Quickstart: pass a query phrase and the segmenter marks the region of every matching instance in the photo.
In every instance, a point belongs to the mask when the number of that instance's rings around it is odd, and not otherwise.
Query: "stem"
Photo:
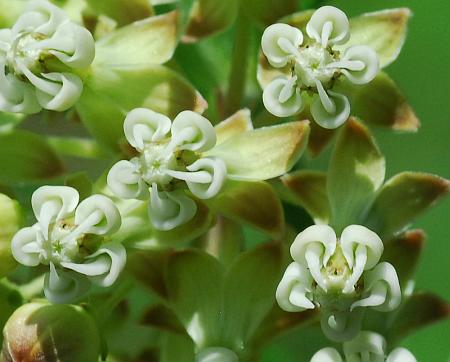
[[[62,155],[91,159],[97,159],[106,158],[108,154],[96,141],[88,139],[78,138],[72,138],[51,136],[47,138],[48,142],[56,151]]]
[[[229,78],[229,86],[226,101],[225,111],[227,116],[228,115],[240,109],[245,92],[249,62],[249,57],[251,54],[251,43],[252,39],[251,22],[245,14],[241,5],[236,22],[236,30],[235,41],[233,49],[231,70]]]

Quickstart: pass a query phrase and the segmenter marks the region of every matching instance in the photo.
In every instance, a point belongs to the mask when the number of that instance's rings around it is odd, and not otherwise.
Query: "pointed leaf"
[[[341,130],[330,162],[327,180],[327,189],[331,210],[331,223],[339,234],[345,226],[352,224],[360,224],[366,214],[368,208],[375,196],[376,192],[382,184],[385,176],[385,161],[368,129],[352,117]]]
[[[182,251],[176,251],[170,255],[167,267],[167,287],[169,296],[170,306],[181,322],[190,336],[199,348],[206,345],[209,341],[215,341],[220,331],[219,327],[222,283],[223,279],[223,271],[219,262],[213,257],[203,252],[195,250],[186,250]]]
[[[448,303],[436,295],[429,293],[417,293],[410,297],[404,304],[396,316],[395,320],[392,325],[388,328],[386,336],[390,343],[396,343],[407,336],[428,325],[445,319],[450,316],[450,307]]]
[[[63,173],[64,168],[62,162],[45,140],[42,137],[26,131],[16,130],[5,134],[0,134],[0,162],[2,169],[0,173],[0,183],[10,184],[18,182],[27,182],[52,178],[58,176]]]
[[[361,16],[350,19],[350,32],[351,36],[349,41],[345,44],[336,48],[341,50],[353,45],[367,45],[376,51],[379,57],[381,66],[385,67],[394,61],[398,56],[404,43],[406,36],[408,21],[412,14],[408,8],[397,8],[368,13],[361,15]]]
[[[117,21],[118,25],[121,26],[128,24],[134,21],[149,17],[154,13],[149,0],[109,0],[106,2],[103,0],[86,0],[89,7],[97,13],[105,15]]]
[[[241,254],[228,271],[225,277],[224,292],[224,336],[225,340],[233,343],[236,349],[243,345],[252,335],[270,310],[274,304],[274,299],[276,288],[281,277],[283,262],[283,252],[281,243],[268,243]]]
[[[373,204],[368,215],[366,223],[372,227],[382,237],[388,237],[408,227],[413,221],[418,216],[432,206],[439,200],[449,192],[450,188],[450,182],[437,176],[423,173],[403,172],[393,177],[384,184]]]
[[[326,174],[321,172],[313,171],[299,171],[285,175],[280,179],[288,192],[288,200],[295,205],[303,207],[314,219],[316,223],[328,223],[330,215],[330,209],[326,187]]]
[[[356,87],[352,86],[346,87],[345,94],[349,95],[352,105],[352,113],[367,122],[378,126],[385,127],[398,131],[416,132],[419,127],[420,123],[404,95],[392,79],[385,73],[381,71],[372,82],[362,87]]]
[[[92,67],[101,67],[126,68],[132,66],[138,66],[162,64],[168,61],[172,56],[177,43],[176,37],[178,17],[176,12],[171,12],[166,14],[145,19],[120,28],[105,36],[96,42],[96,56]]]
[[[184,38],[184,40],[190,42],[197,41],[203,38],[224,30],[230,26],[235,20],[239,3],[238,0],[230,0],[226,1],[218,0],[197,0],[194,4],[192,9]]]
[[[273,178],[281,175],[289,171],[299,159],[306,147],[309,134],[309,121],[304,121],[300,122],[292,122],[270,127],[266,127],[238,134],[230,138],[205,154],[215,156],[222,158],[225,162],[227,166],[228,176],[234,179],[249,180],[263,180]]]
[[[0,269],[0,278],[6,275],[14,269],[17,264],[11,253],[11,240],[20,227],[22,219],[20,206],[17,202],[2,194],[0,194]]]
[[[186,332],[184,328],[177,318],[175,314],[168,308],[163,305],[157,305],[149,308],[144,314],[141,320],[142,324],[150,326],[156,328],[179,334],[185,334]]]
[[[249,182],[227,181],[222,190],[216,197],[205,201],[208,206],[219,214],[221,214],[235,221],[247,224],[256,228],[275,238],[280,238],[284,231],[284,224],[283,211],[281,203],[272,187],[268,183],[262,182]]]
[[[231,137],[238,134],[243,133],[247,131],[252,131],[253,127],[251,119],[251,114],[249,109],[242,109],[231,116],[225,120],[217,124],[215,128],[217,139],[217,144],[222,143]]]
[[[264,26],[268,26],[278,21],[282,17],[295,11],[298,5],[298,0],[280,0],[276,1],[270,0],[249,0],[243,2],[244,8],[248,16],[259,23]]]

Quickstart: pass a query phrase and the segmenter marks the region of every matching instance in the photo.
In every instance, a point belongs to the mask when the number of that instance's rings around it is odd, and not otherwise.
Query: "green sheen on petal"
[[[233,136],[247,131],[251,131],[253,128],[251,117],[250,109],[243,109],[235,113],[225,120],[219,123],[215,127],[216,134],[217,140],[217,144],[222,143],[228,139]]]

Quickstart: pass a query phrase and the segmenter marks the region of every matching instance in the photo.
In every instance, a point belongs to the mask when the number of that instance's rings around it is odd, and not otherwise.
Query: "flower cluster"
[[[93,61],[95,53],[95,46],[93,38],[88,30],[70,20],[62,10],[46,1],[30,1],[28,10],[22,14],[11,29],[0,29],[0,111],[30,114],[39,112],[42,108],[57,111],[64,111],[73,106],[80,96],[83,88],[83,84],[78,71],[89,66]]]
[[[320,307],[321,313],[321,326],[324,333],[331,339],[340,341],[351,339],[360,331],[363,307],[371,307],[379,311],[391,311],[398,307],[402,298],[397,274],[393,266],[386,262],[378,263],[383,252],[383,244],[381,240],[374,232],[360,225],[350,225],[344,229],[339,239],[332,228],[327,225],[313,225],[306,229],[297,236],[290,250],[294,262],[289,265],[278,287],[276,294],[277,301],[282,309],[292,312]]]
[[[303,109],[308,97],[312,97],[310,111],[313,118],[320,126],[330,129],[336,128],[343,124],[350,115],[350,103],[346,96],[337,92],[333,89],[337,81],[343,76],[350,82],[356,85],[366,84],[373,80],[379,70],[379,61],[376,52],[368,46],[362,45],[353,45],[342,51],[335,48],[346,43],[350,37],[350,30],[348,18],[341,10],[331,6],[323,6],[314,12],[306,27],[306,40],[301,30],[287,24],[273,24],[266,29],[262,38],[262,50],[271,65],[276,68],[288,67],[290,75],[275,78],[264,90],[263,101],[266,108],[269,112],[279,117],[287,117],[297,114]]]
[[[200,153],[212,149],[216,143],[216,136],[214,128],[206,118],[192,111],[184,111],[177,115],[173,122],[166,116],[143,108],[139,108],[129,112],[124,122],[124,130],[125,136],[130,145],[135,149],[138,155],[130,160],[121,160],[112,167],[107,178],[108,184],[113,193],[119,197],[126,199],[150,199],[148,211],[150,219],[154,227],[160,230],[170,230],[189,221],[196,214],[197,208],[195,201],[186,193],[186,185],[192,195],[200,199],[209,199],[215,196],[221,189],[227,174],[226,164],[218,157],[211,156],[205,157]]]
[[[117,208],[110,199],[102,195],[92,195],[79,203],[79,194],[75,189],[65,186],[43,186],[34,192],[32,198],[32,207],[38,222],[34,226],[24,228],[18,231],[13,238],[11,243],[12,253],[16,260],[25,266],[49,265],[50,271],[45,275],[44,290],[45,295],[52,303],[63,303],[71,301],[84,294],[88,289],[91,282],[104,287],[111,286],[117,279],[126,262],[126,250],[121,244],[107,240],[108,236],[116,232],[121,224],[121,217]]]
[[[361,361],[370,362],[417,362],[414,356],[407,349],[399,347],[391,351],[389,355],[386,356],[386,341],[383,336],[373,332],[364,331],[351,341],[343,343],[343,348],[345,357],[345,361],[336,349],[329,347],[319,350],[312,358],[310,362],[357,362]]]

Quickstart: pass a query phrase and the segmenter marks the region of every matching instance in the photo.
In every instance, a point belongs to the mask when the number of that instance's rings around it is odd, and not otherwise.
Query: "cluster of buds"
[[[109,241],[107,237],[117,231],[121,224],[121,217],[117,208],[110,199],[102,195],[92,195],[79,203],[79,194],[75,189],[65,186],[43,186],[34,192],[32,198],[32,207],[37,220],[35,225],[19,230],[12,239],[11,247],[14,258],[20,263],[27,266],[36,266],[40,264],[49,265],[50,271],[45,275],[44,292],[47,299],[54,303],[65,303],[78,298],[87,292],[91,282],[104,287],[108,287],[114,283],[125,265],[126,259],[126,249],[119,243]]]
[[[344,12],[332,6],[324,6],[315,11],[306,27],[306,39],[301,30],[287,24],[273,24],[266,29],[262,38],[262,50],[271,65],[276,68],[289,68],[290,75],[277,77],[264,89],[263,98],[264,105],[269,112],[279,117],[286,117],[294,115],[302,111],[310,96],[312,97],[310,111],[313,118],[320,126],[330,129],[337,128],[345,122],[350,115],[350,104],[347,97],[333,89],[342,76],[346,77],[349,82],[357,85],[366,84],[373,80],[379,71],[379,61],[376,52],[368,46],[362,45],[356,45],[343,49],[342,46],[350,39],[350,28],[348,19]]]
[[[95,57],[95,46],[93,37],[88,30],[70,20],[62,10],[46,1],[30,1],[28,10],[22,14],[12,28],[0,30],[0,110],[8,112],[33,114],[39,112],[42,108],[57,111],[64,111],[72,107],[82,94],[83,84],[79,74],[80,70],[89,67]]]
[[[218,157],[201,155],[206,151],[210,150],[216,145],[216,134],[214,128],[208,120],[199,114],[191,111],[184,111],[178,114],[172,122],[167,116],[142,108],[138,108],[129,112],[124,122],[124,131],[127,141],[138,154],[130,160],[121,160],[114,165],[109,172],[107,180],[110,188],[115,195],[124,199],[133,199],[150,200],[148,210],[150,220],[154,227],[160,230],[170,230],[187,222],[195,216],[197,209],[195,201],[186,193],[187,189],[194,196],[200,199],[209,199],[215,196],[220,191],[227,176],[227,169],[225,163]]]
[[[344,229],[339,239],[332,228],[327,225],[312,225],[299,234],[291,246],[290,252],[294,262],[289,265],[277,289],[276,298],[281,308],[290,312],[301,311],[318,307],[321,311],[321,326],[325,335],[332,340],[341,341],[352,339],[360,330],[361,326],[362,310],[366,307],[385,312],[393,310],[399,306],[401,299],[401,291],[396,271],[390,263],[384,262],[378,263],[383,252],[383,244],[380,238],[373,232],[365,227],[358,225],[350,225]]]
[[[399,347],[393,350],[386,357],[386,341],[383,336],[373,332],[363,331],[357,337],[350,341],[343,343],[343,347],[345,358],[344,360],[338,351],[334,348],[329,347],[319,350],[312,358],[310,362],[364,362],[417,362],[416,358],[407,349]]]

